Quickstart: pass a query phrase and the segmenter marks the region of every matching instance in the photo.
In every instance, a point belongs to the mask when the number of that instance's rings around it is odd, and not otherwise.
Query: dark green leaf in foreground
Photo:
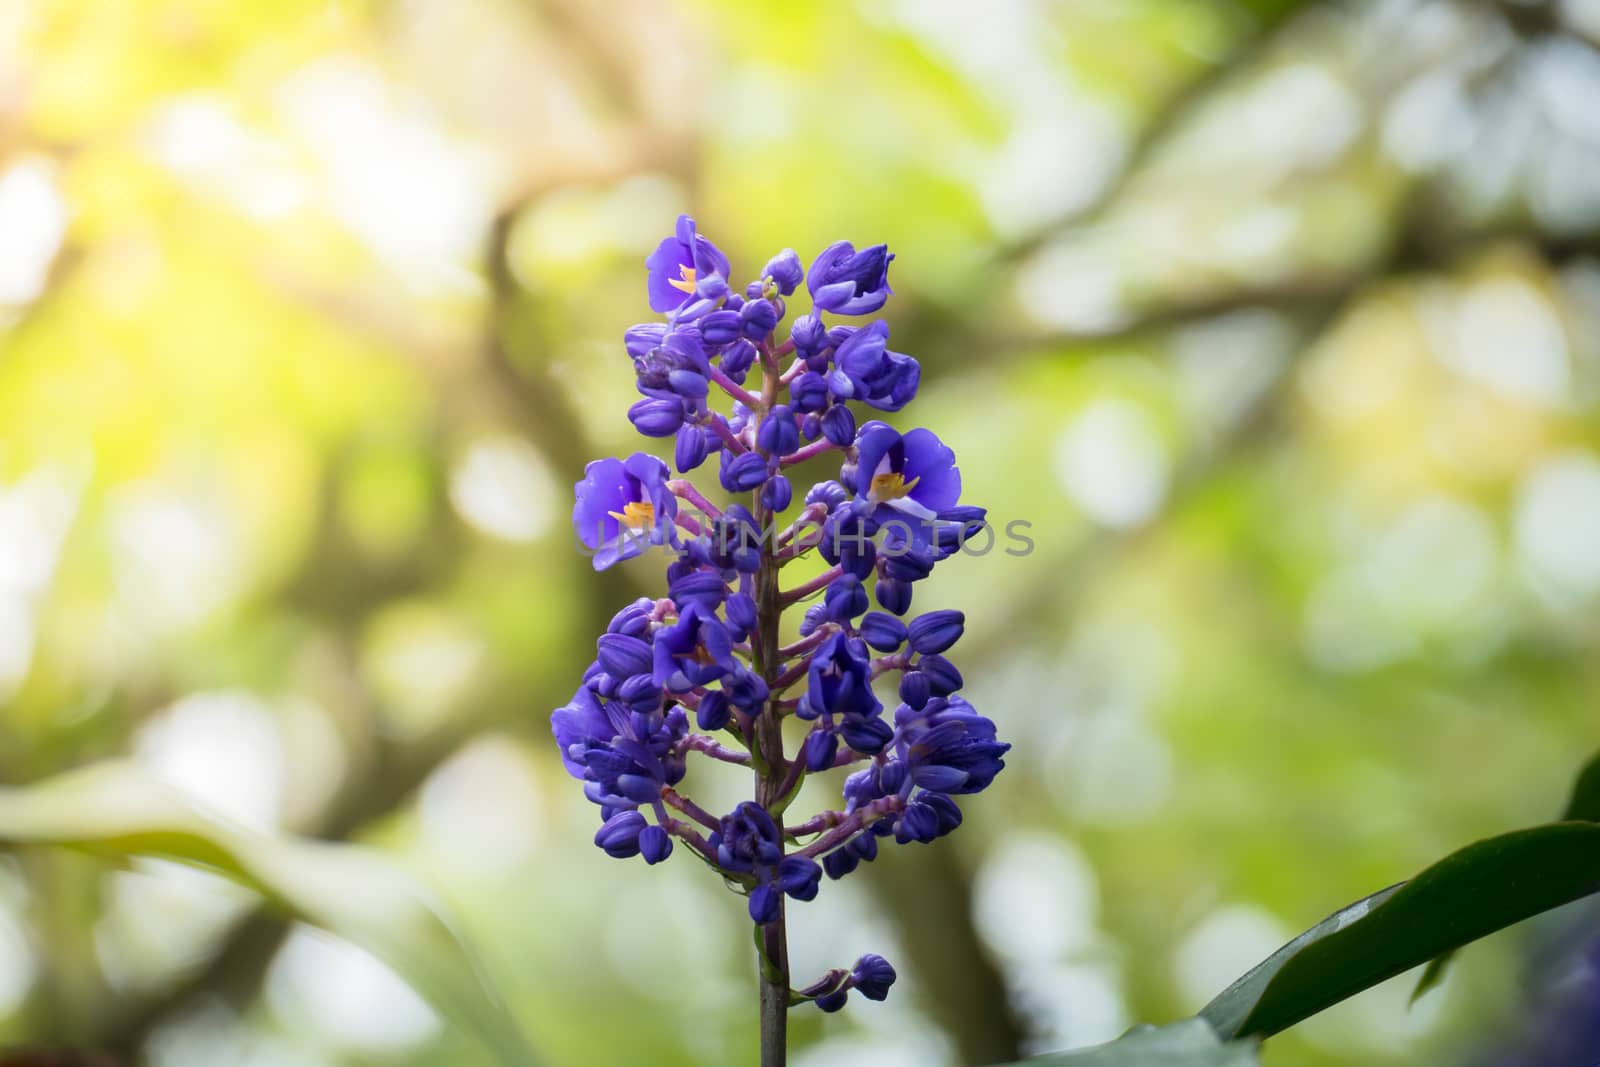
[[[1512,924],[1600,891],[1600,823],[1563,822],[1495,837],[1457,851],[1408,882],[1383,891],[1338,912],[1285,946],[1227,989],[1199,1014],[1225,1039],[1274,1034],[1383,981]]]
[[[1571,797],[1563,815],[1564,821],[1579,821],[1600,822],[1600,754],[1596,754],[1584,767],[1576,780]],[[1452,951],[1438,956],[1429,962],[1419,979],[1411,997],[1413,1003],[1441,983],[1456,954]]]
[[[1031,1065],[1062,1065],[1066,1067],[1256,1067],[1258,1062],[1255,1042],[1221,1043],[1209,1025],[1198,1019],[1190,1019],[1173,1025],[1157,1028],[1146,1026],[1136,1028],[1118,1040],[1089,1049],[1047,1056],[1027,1061]]]
[[[536,1062],[518,1027],[485,981],[476,959],[454,931],[440,904],[409,875],[374,851],[356,846],[263,836],[217,820],[132,765],[115,761],[75,771],[26,787],[0,787],[0,846],[23,844],[65,846],[118,856],[149,856],[179,861],[217,873],[252,889],[285,912],[355,943],[389,964],[462,1031],[480,1038],[507,1067],[525,1067]]]

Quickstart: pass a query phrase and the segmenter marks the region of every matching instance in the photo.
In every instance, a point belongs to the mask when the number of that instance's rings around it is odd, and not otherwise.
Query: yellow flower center
[[[623,525],[634,531],[652,528],[655,520],[653,505],[647,501],[638,501],[626,504],[622,512],[608,512],[610,516],[615,518]]]
[[[870,496],[875,501],[884,501],[904,498],[908,495],[921,478],[914,478],[907,482],[900,473],[882,473],[874,476],[871,483]]]
[[[680,279],[673,280],[669,279],[668,284],[687,294],[693,294],[696,286],[696,272],[694,268],[688,265],[680,265]]]

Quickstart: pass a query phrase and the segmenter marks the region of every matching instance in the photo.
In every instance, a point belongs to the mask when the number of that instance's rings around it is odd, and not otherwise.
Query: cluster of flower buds
[[[894,413],[914,397],[921,375],[916,359],[890,350],[887,322],[829,326],[823,315],[860,316],[877,312],[889,297],[887,248],[836,243],[817,255],[808,272],[792,249],[775,256],[741,292],[730,286],[728,258],[685,217],[647,260],[649,302],[666,321],[634,326],[624,336],[641,397],[627,415],[644,436],[674,439],[673,466],[645,452],[592,462],[575,490],[574,529],[599,570],[658,547],[667,553],[666,597],[636,601],[614,616],[575,695],[551,720],[564,763],[602,813],[596,844],[612,856],[662,862],[680,841],[746,895],[755,924],[778,921],[785,898],[813,900],[823,873],[839,879],[876,856],[880,841],[929,842],[959,826],[963,815],[954,797],[984,790],[1004,765],[995,726],[961,697],[962,675],[945,655],[963,634],[964,615],[949,609],[911,615],[913,587],[984,522],[984,509],[960,505],[961,480],[953,452],[928,429],[901,431],[878,419],[858,423],[858,406]],[[678,790],[691,755],[752,767],[758,782],[755,798],[718,818]],[[837,1011],[851,988],[882,1000],[895,973],[881,957],[865,956],[851,972],[835,971],[792,996]],[[784,817],[808,776],[849,767],[839,806],[797,823]],[[837,477],[819,481],[797,499],[787,471],[830,454],[839,462]],[[719,507],[683,476],[707,463],[715,451],[720,487],[736,501]],[[814,553],[827,565],[820,575],[782,589],[779,572]],[[812,308],[777,339],[789,299],[804,283]],[[804,608],[795,630],[782,629],[785,609]],[[887,712],[880,694],[893,691],[899,704]],[[796,746],[785,752],[785,720]]]

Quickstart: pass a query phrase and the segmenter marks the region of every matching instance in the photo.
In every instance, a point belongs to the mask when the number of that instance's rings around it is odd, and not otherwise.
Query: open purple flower
[[[925,526],[958,503],[962,483],[953,452],[928,429],[917,428],[903,435],[885,423],[872,420],[859,430],[856,441],[858,453],[854,484],[859,499],[871,508],[873,516],[880,521],[898,517],[914,527]]]
[[[582,544],[594,551],[593,565],[597,571],[640,554],[648,545],[674,544],[677,501],[665,484],[670,473],[661,459],[637,452],[626,461],[611,458],[593,461],[586,466],[584,480],[576,484],[576,500],[572,515],[575,531]]]
[[[684,606],[676,623],[658,630],[654,644],[653,679],[656,685],[666,687],[675,692],[682,692],[721,678],[735,668],[731,652],[731,636],[713,610],[692,602]]]
[[[646,260],[649,300],[652,310],[661,313],[675,312],[695,298],[700,290],[705,289],[707,278],[716,277],[725,283],[730,271],[728,258],[707,239],[697,234],[694,220],[689,215],[679,215],[674,236],[666,238]]]
[[[610,717],[602,703],[586,685],[581,685],[571,700],[552,714],[552,728],[565,769],[575,778],[585,778],[585,765],[582,761],[586,750],[591,746],[609,742],[621,733],[622,727]]]
[[[812,296],[815,309],[843,315],[865,315],[880,309],[892,293],[887,281],[888,266],[894,257],[882,243],[857,252],[852,242],[840,241],[831,245],[816,257],[807,275],[807,284]]]

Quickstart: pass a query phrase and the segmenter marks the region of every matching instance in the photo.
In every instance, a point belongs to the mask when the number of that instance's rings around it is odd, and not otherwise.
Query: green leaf
[[[126,762],[107,762],[24,787],[0,787],[0,845],[60,845],[119,857],[144,856],[170,859],[215,872],[252,889],[286,913],[354,942],[389,964],[462,1031],[478,1036],[504,1064],[524,1067],[537,1061],[519,1028],[488,984],[474,955],[457,934],[440,903],[411,876],[378,853],[358,846],[267,836],[241,829],[204,812],[173,790]]]
[[[1596,754],[1581,771],[1575,783],[1572,795],[1563,816],[1563,821],[1579,821],[1600,822],[1600,754]],[[1429,962],[1420,977],[1410,999],[1414,1003],[1432,989],[1441,983],[1456,953],[1452,951],[1438,956]]]
[[[1562,822],[1491,838],[1454,853],[1406,883],[1392,887],[1347,907],[1296,938],[1229,987],[1199,1014],[1225,1039],[1272,1035],[1362,991],[1454,949],[1527,918],[1600,891],[1600,823]]]
[[[1210,1027],[1198,1019],[1189,1019],[1179,1023],[1159,1028],[1140,1026],[1115,1041],[1094,1048],[1026,1060],[1029,1065],[1065,1065],[1069,1067],[1257,1067],[1256,1042],[1221,1043]]]
[[[1580,772],[1563,818],[1567,821],[1579,821],[1600,822],[1600,753],[1596,753]]]
[[[1430,960],[1425,967],[1409,999],[1409,1004],[1414,1004],[1421,998],[1442,982],[1446,972],[1454,959],[1456,952],[1452,950]]]

